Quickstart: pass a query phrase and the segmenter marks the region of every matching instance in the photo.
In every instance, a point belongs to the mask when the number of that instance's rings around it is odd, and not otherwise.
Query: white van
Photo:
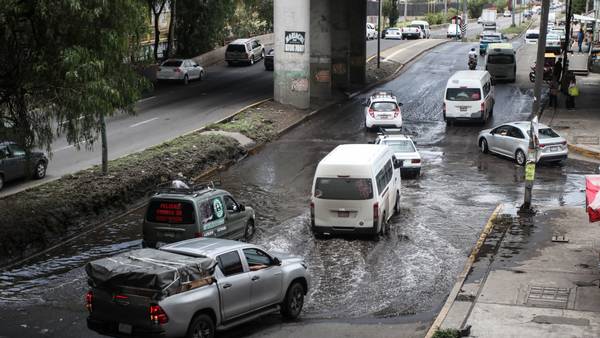
[[[419,25],[423,33],[423,38],[428,39],[430,38],[431,32],[429,23],[427,21],[419,20],[415,20],[411,22],[411,25]]]
[[[461,39],[462,37],[462,32],[459,25],[453,24],[449,24],[447,30],[447,38],[456,38]]]
[[[539,29],[530,29],[532,30],[527,30],[525,37],[525,40],[527,44],[537,44],[538,39],[540,34]]]
[[[443,111],[444,119],[447,123],[457,120],[476,120],[484,122],[493,114],[494,98],[494,89],[491,76],[487,71],[477,70],[465,70],[457,72],[448,80],[444,95]]]
[[[337,147],[321,160],[317,167],[314,177],[310,207],[311,215],[311,228],[316,236],[338,233],[365,234],[374,236],[387,233],[389,228],[388,221],[395,212],[399,212],[400,202],[401,176],[400,169],[402,162],[394,158],[393,150],[386,145],[368,144],[359,144],[355,145],[341,145]]]
[[[506,80],[510,82],[516,82],[516,54],[511,43],[490,43],[487,48],[487,54],[485,60],[486,69],[495,80]]]

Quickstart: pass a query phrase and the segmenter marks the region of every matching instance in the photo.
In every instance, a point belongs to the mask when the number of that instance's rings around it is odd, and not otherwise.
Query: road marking
[[[132,128],[148,123],[159,119],[160,118],[156,117],[154,118],[137,123],[130,126],[128,127]]]
[[[69,149],[73,148],[76,146],[74,145],[70,145],[66,146],[59,148],[55,150],[53,150],[54,153]],[[83,140],[85,141],[83,141],[78,144],[82,145],[86,143],[87,141]]]
[[[417,46],[428,42],[430,40],[423,40],[412,44],[406,48],[403,48],[399,49],[386,57],[384,60],[386,62],[390,59],[396,56],[396,55],[409,48]]]
[[[152,97],[145,98],[138,101],[138,103],[140,103],[156,98],[156,96],[150,96]]]

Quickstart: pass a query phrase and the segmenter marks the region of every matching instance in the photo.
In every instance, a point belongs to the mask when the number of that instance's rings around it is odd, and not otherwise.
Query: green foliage
[[[459,331],[454,329],[446,329],[442,330],[438,330],[434,333],[433,338],[459,338],[460,336]]]
[[[3,47],[0,51],[0,139],[11,136],[24,145],[28,152],[34,145],[50,151],[53,139],[60,134],[65,134],[69,143],[79,144],[85,140],[88,146],[97,138],[100,117],[110,115],[120,110],[132,112],[132,107],[147,84],[126,61],[139,49],[139,37],[145,33],[147,8],[142,0],[39,0],[35,1],[3,0],[0,4],[0,43]]]
[[[483,6],[487,4],[489,2],[486,0],[469,0],[467,4],[468,11],[469,13],[469,17],[473,18],[477,18],[481,16],[483,8]]]
[[[234,37],[249,37],[272,32],[273,28],[273,0],[238,0],[234,14],[228,21],[228,26],[229,34]]]
[[[391,27],[395,27],[399,18],[400,15],[399,10],[399,1],[397,0],[384,0],[383,4],[382,5],[382,15],[387,18],[389,19],[389,26]]]
[[[425,18],[425,19],[430,25],[434,25],[441,24],[445,22],[445,18],[443,12],[433,13],[434,12],[430,13],[426,13]]]
[[[507,7],[507,0],[496,0],[496,6],[498,13],[503,13],[504,11]]]
[[[175,33],[177,40],[177,48],[178,54],[183,57],[193,57],[211,50],[222,43],[225,36],[225,24],[235,10],[235,0],[206,0],[202,1],[194,0],[178,0],[176,4],[176,18]]]
[[[505,28],[506,29],[502,29],[502,33],[506,34],[506,35],[510,34],[513,35],[517,35],[523,32],[527,29],[529,25],[525,23],[518,25]]]
[[[586,0],[572,0],[572,13],[575,14],[581,14],[585,12],[586,4]]]

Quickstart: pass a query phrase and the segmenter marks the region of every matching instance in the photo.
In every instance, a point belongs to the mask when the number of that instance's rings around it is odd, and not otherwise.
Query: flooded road
[[[447,127],[442,118],[442,95],[447,80],[453,72],[464,69],[469,44],[450,43],[435,49],[410,66],[400,77],[380,88],[393,90],[404,104],[403,111],[406,132],[412,135],[423,158],[422,176],[417,179],[407,179],[402,182],[401,212],[392,219],[391,235],[377,241],[355,238],[328,238],[316,241],[309,228],[309,196],[316,164],[337,145],[345,143],[363,143],[373,140],[377,135],[365,131],[363,109],[360,98],[334,107],[299,126],[260,151],[215,177],[223,183],[223,188],[256,210],[258,230],[253,242],[274,251],[284,251],[305,257],[310,266],[312,287],[307,298],[302,320],[332,320],[353,322],[374,319],[400,321],[412,318],[430,318],[444,301],[488,217],[498,203],[521,204],[524,170],[512,161],[498,156],[481,154],[475,144],[478,131],[503,122],[528,119],[531,107],[531,92],[514,84],[496,85],[496,105],[493,119],[485,125],[459,125]],[[0,335],[27,332],[34,335],[47,327],[46,336],[94,336],[85,327],[85,313],[82,298],[87,288],[83,266],[87,261],[140,246],[142,215],[138,213],[92,232],[77,241],[22,266],[0,273],[0,319],[12,318],[15,327],[3,326]],[[537,170],[534,194],[535,203],[547,205],[581,205],[584,199],[580,191],[585,173],[593,171],[594,165],[568,159],[563,165],[543,166]],[[233,337],[251,335],[242,328],[228,333]],[[56,311],[42,320],[38,318],[49,305]],[[54,317],[69,318],[57,326]],[[61,332],[59,328],[69,328],[73,333]],[[36,324],[40,329],[26,331]]]

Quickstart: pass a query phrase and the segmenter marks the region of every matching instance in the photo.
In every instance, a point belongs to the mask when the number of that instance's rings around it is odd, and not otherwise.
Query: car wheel
[[[420,168],[415,172],[414,177],[415,178],[419,178],[420,176]]]
[[[484,138],[482,138],[479,143],[480,148],[481,152],[485,154],[488,153],[489,150],[487,140]]]
[[[256,230],[255,225],[253,220],[248,220],[248,221],[245,228],[244,235],[244,241],[248,242],[254,237]]]
[[[304,296],[305,291],[303,285],[299,282],[293,282],[291,286],[287,289],[286,295],[282,304],[281,305],[281,315],[287,319],[296,319],[300,314],[303,306]]]
[[[184,76],[183,83],[184,85],[188,85],[189,83],[189,78],[187,74]]]
[[[215,334],[215,326],[213,321],[211,317],[205,314],[200,314],[195,316],[189,326],[186,338],[213,338]]]
[[[36,165],[34,173],[34,177],[37,179],[41,179],[45,177],[46,175],[46,168],[45,164],[41,161],[36,164]]]
[[[253,55],[252,55],[249,62],[251,64],[249,65],[254,65],[255,62],[254,57]]]
[[[3,175],[0,175],[0,190],[2,190],[4,183],[4,179]]]
[[[199,75],[199,81],[203,81],[205,76],[205,75],[204,71],[201,71]]]
[[[400,212],[400,196],[399,192],[397,192],[396,201],[394,207],[394,212],[397,214],[401,213]]]
[[[265,53],[264,48],[261,53],[261,59],[264,59],[265,57]]]
[[[515,158],[516,162],[521,166],[524,166],[526,163],[526,158],[525,153],[521,150],[520,149],[516,151]]]

